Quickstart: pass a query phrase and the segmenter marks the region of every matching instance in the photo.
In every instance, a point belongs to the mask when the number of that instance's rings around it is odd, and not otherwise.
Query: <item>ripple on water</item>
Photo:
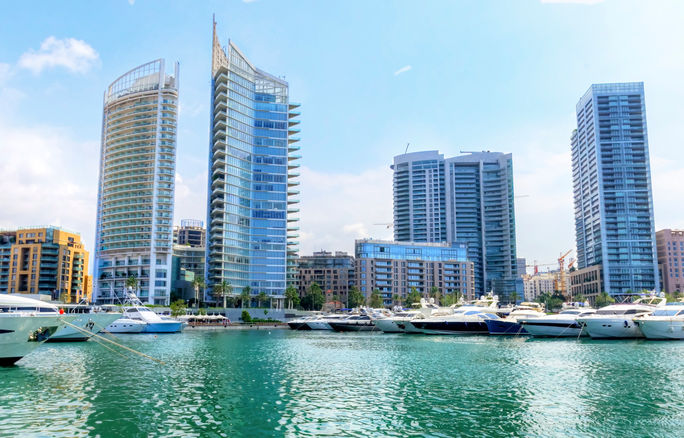
[[[163,336],[118,336],[122,343],[166,362],[164,366],[129,354],[123,356],[93,343],[45,345],[11,369],[0,369],[4,390],[0,396],[0,436],[15,434],[61,436],[429,436],[677,436],[684,427],[684,369],[684,343],[635,341],[613,342],[525,339],[521,337],[444,337],[402,336],[361,333],[297,332],[275,331],[197,332]]]

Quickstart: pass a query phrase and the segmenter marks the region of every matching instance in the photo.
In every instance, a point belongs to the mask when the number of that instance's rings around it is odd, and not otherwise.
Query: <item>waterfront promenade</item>
[[[180,334],[117,336],[123,344],[164,361],[163,365],[131,355],[122,356],[93,343],[45,345],[14,368],[0,369],[3,388],[0,410],[0,436],[178,436],[243,437],[290,436],[439,436],[544,437],[567,436],[674,437],[684,431],[684,370],[676,365],[684,356],[684,343],[632,340],[612,342],[587,339],[533,339],[518,337],[438,337],[390,335],[375,333],[298,332],[286,330],[190,330]]]

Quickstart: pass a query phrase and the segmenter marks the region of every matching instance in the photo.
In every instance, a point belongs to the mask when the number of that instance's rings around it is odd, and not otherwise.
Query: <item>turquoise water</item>
[[[252,436],[534,436],[577,436],[663,437],[684,436],[684,342],[561,340],[540,340],[517,337],[442,337],[389,335],[370,333],[295,332],[285,330],[259,331],[199,331],[168,335],[118,335],[119,342],[164,361],[166,365],[108,350],[95,343],[46,344],[12,368],[0,369],[0,436]]]

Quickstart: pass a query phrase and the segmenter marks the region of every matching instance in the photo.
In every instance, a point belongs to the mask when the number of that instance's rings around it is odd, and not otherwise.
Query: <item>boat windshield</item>
[[[576,315],[580,314],[580,311],[578,310],[566,310],[562,311],[558,314],[569,315]]]
[[[485,319],[501,319],[496,315],[488,313],[486,313],[482,315]]]
[[[676,309],[658,309],[651,315],[656,316],[675,316],[683,311]]]
[[[594,314],[601,315],[631,315],[644,312],[644,310],[631,308],[632,309],[613,309],[611,310],[607,309],[599,310]]]

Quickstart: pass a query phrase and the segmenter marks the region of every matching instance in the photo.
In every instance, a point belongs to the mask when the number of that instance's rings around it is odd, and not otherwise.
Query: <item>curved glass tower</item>
[[[132,276],[138,279],[138,296],[143,302],[153,304],[169,304],[172,260],[172,232],[178,101],[178,63],[174,64],[175,68],[172,75],[166,75],[164,60],[160,59],[142,65],[122,75],[106,89],[104,103],[95,249],[94,286],[95,301],[102,303],[116,303],[124,296],[126,279]]]
[[[207,232],[207,287],[227,280],[238,294],[247,286],[253,295],[263,292],[274,298],[282,298],[288,281],[294,281],[297,252],[297,184],[298,152],[297,104],[290,102],[287,82],[255,67],[231,41],[225,48],[220,46],[214,22],[212,67],[211,132],[209,150]]]

